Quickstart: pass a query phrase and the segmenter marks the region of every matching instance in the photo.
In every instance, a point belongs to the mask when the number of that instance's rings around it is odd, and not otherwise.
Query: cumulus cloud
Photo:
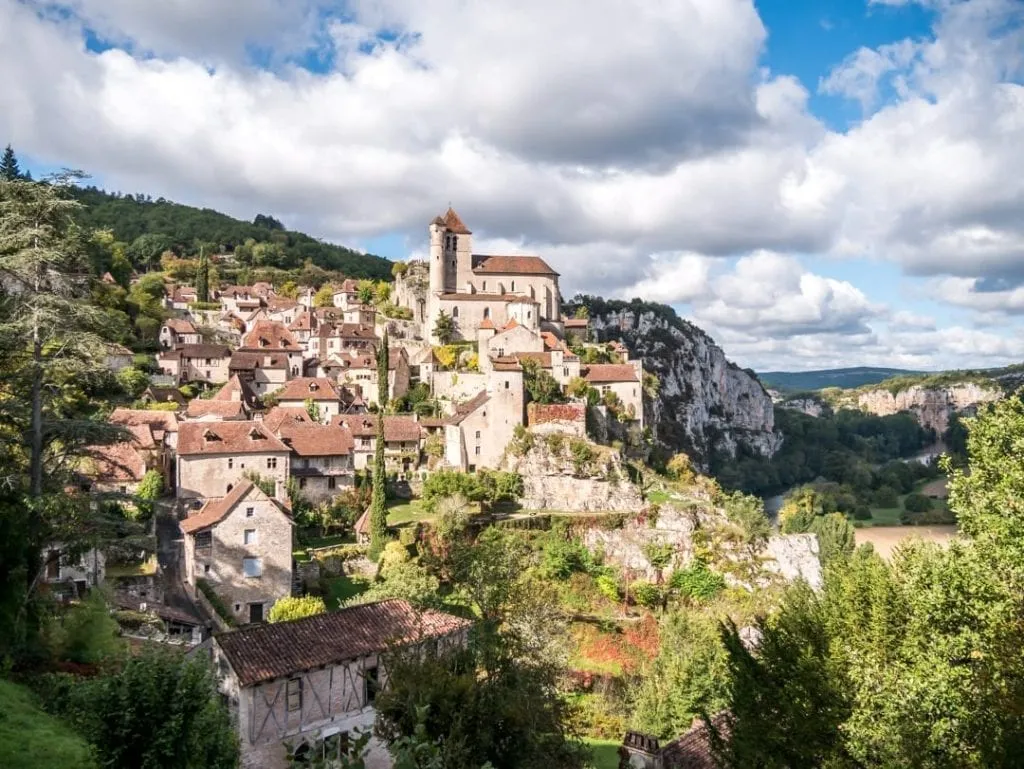
[[[912,276],[964,281],[947,285],[941,300],[977,312],[1015,311],[1015,292],[1024,282],[1024,86],[1024,6],[1015,0],[927,0],[937,19],[933,37],[852,51],[818,85],[820,91],[861,101],[866,117],[848,130],[829,129],[808,110],[808,92],[795,77],[758,68],[768,35],[751,0],[669,0],[653,4],[590,0],[466,3],[459,0],[251,0],[243,13],[229,0],[140,3],[129,0],[0,1],[0,70],[0,137],[40,161],[94,170],[108,186],[212,206],[246,218],[263,211],[320,236],[344,242],[391,233],[406,235],[411,250],[422,249],[425,223],[451,201],[474,230],[483,249],[543,254],[563,275],[563,291],[636,295],[685,305],[740,349],[823,351],[835,337],[863,357],[885,353],[873,324],[881,310],[856,286],[804,271],[787,253],[891,259]],[[114,47],[97,54],[85,46],[86,34]],[[923,326],[907,331],[938,344],[941,339]],[[982,344],[996,359],[1011,348]],[[890,334],[909,323],[890,316]]]

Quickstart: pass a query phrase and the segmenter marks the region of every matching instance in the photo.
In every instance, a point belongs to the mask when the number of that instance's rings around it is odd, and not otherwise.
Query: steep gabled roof
[[[253,328],[242,340],[242,348],[248,350],[278,350],[301,351],[301,346],[294,338],[289,330],[280,322],[268,320],[261,320],[256,322]]]
[[[338,402],[342,401],[342,395],[337,385],[331,380],[325,377],[321,378],[313,377],[300,377],[290,380],[274,395],[278,401],[311,399],[315,401],[331,401]]]
[[[360,605],[296,620],[258,625],[216,635],[216,639],[242,687],[382,652],[392,646],[405,645],[462,631],[471,624],[467,619],[431,610],[417,611],[405,600],[392,600]]]
[[[262,403],[253,391],[247,381],[241,379],[238,375],[234,373],[229,380],[210,400],[217,401],[239,401],[243,403],[249,408],[262,409]],[[231,363],[235,361],[233,355]]]
[[[246,416],[242,401],[218,400],[206,400],[197,398],[192,400],[189,404],[186,411],[186,418],[195,419],[207,416],[213,416],[223,420],[232,419],[242,419]]]
[[[196,329],[194,326],[189,320],[180,318],[168,318],[164,323],[165,326],[177,334],[196,334]]]
[[[186,422],[179,425],[178,453],[179,457],[209,454],[232,454],[278,452],[288,452],[287,447],[265,427],[260,422],[242,421],[230,421],[228,422]]]
[[[143,435],[150,429],[146,426],[138,425],[130,428],[133,434],[133,440],[104,445],[92,446],[87,449],[87,455],[92,464],[91,471],[85,474],[98,481],[110,483],[123,482],[133,483],[141,481],[147,470],[146,461],[140,450],[152,444],[152,434],[147,441]]]
[[[449,423],[455,425],[459,424],[476,411],[482,407],[489,401],[490,397],[486,390],[482,391],[465,403],[456,406],[455,412],[449,420]]]
[[[188,535],[214,525],[224,520],[239,503],[251,497],[269,499],[287,518],[291,517],[287,510],[275,499],[268,496],[250,480],[244,479],[235,486],[226,496],[219,499],[207,501],[201,509],[180,523],[181,530]]]
[[[269,411],[263,418],[263,424],[276,435],[284,427],[299,424],[315,424],[305,408],[297,407],[286,407],[276,406]]]
[[[384,417],[384,428],[385,442],[410,442],[419,440],[422,433],[421,426],[415,418],[411,417],[393,415]],[[372,415],[339,415],[332,418],[331,424],[345,427],[354,437],[375,437],[377,432],[377,417]]]
[[[172,432],[178,432],[179,421],[175,412],[152,410],[116,408],[109,418],[110,423],[127,426],[140,425],[148,425],[151,429]]]
[[[281,440],[297,455],[302,457],[321,456],[338,456],[351,454],[354,446],[353,436],[349,430],[336,424],[329,425],[284,423],[280,429]]]
[[[502,274],[517,275],[536,275],[555,276],[559,275],[541,257],[535,256],[473,254],[471,263],[473,273],[481,275],[498,275]]]
[[[215,359],[224,358],[230,356],[231,352],[229,348],[224,345],[200,343],[202,344],[186,344],[180,345],[173,351],[179,353],[184,358],[205,358]]]

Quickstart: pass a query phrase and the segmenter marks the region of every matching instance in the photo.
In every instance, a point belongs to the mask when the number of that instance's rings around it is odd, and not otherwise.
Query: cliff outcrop
[[[617,451],[565,433],[536,434],[529,431],[524,437],[514,440],[507,450],[501,469],[517,472],[523,478],[524,492],[520,500],[521,508],[528,510],[554,510],[568,512],[638,512],[643,506],[640,490],[630,479]]]
[[[895,392],[885,389],[873,389],[859,392],[856,397],[856,406],[870,413],[883,416],[906,411],[914,414],[923,427],[933,429],[940,435],[948,429],[952,414],[972,415],[979,405],[999,400],[1003,395],[1002,390],[994,383],[990,385],[968,382],[937,387],[914,386]]]
[[[727,360],[723,351],[704,331],[682,319],[669,307],[638,302],[627,303],[588,298],[584,302],[590,311],[591,328],[597,342],[620,341],[628,348],[631,356],[644,358],[644,369],[658,376],[660,387],[656,398],[645,398],[645,424],[651,426],[658,441],[670,449],[686,451],[698,467],[706,468],[713,452],[734,457],[741,450],[769,457],[781,446],[782,436],[775,431],[772,399],[756,377]]]

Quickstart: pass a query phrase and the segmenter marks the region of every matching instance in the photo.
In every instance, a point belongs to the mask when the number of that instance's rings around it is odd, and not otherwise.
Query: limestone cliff
[[[727,360],[721,348],[701,329],[681,319],[667,306],[636,302],[628,303],[585,298],[584,302],[591,311],[591,329],[597,341],[618,340],[625,344],[633,357],[643,357],[645,370],[656,374],[661,383],[657,398],[645,398],[645,424],[652,426],[658,440],[671,449],[688,451],[697,466],[706,468],[713,452],[735,456],[739,449],[769,457],[780,447],[782,438],[774,429],[773,403],[756,377]]]
[[[937,387],[913,386],[895,392],[885,389],[870,389],[856,393],[856,406],[870,413],[883,416],[905,411],[913,413],[923,427],[934,429],[940,435],[948,429],[952,414],[973,414],[979,405],[1001,399],[1003,391],[994,383],[990,385],[971,382],[964,382]]]
[[[644,507],[640,491],[630,480],[617,451],[560,432],[543,435],[528,433],[526,438],[514,440],[507,450],[501,469],[518,472],[523,477],[524,491],[519,503],[525,510],[554,510],[568,512],[635,512]]]

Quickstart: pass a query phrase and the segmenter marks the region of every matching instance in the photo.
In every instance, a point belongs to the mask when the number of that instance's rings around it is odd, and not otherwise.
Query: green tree
[[[819,556],[823,565],[828,565],[835,559],[844,559],[851,556],[856,546],[855,537],[855,530],[844,515],[840,513],[829,513],[831,514],[815,517],[807,531],[816,535],[819,543]]]
[[[375,291],[375,283],[371,280],[365,279],[358,282],[357,297],[360,304],[367,305],[372,305],[374,301]]]
[[[209,261],[205,251],[201,249],[196,274],[195,284],[197,301],[206,303],[210,301],[209,271]]]
[[[316,596],[287,596],[277,600],[272,607],[268,615],[268,622],[274,623],[298,619],[325,613],[326,607],[323,598]]]
[[[304,402],[304,407],[311,420],[315,423],[320,423],[321,419],[320,409],[317,403],[311,398],[307,398]]]
[[[9,181],[16,181],[22,178],[20,167],[12,146],[9,143],[6,147],[0,160],[0,178]]]
[[[69,720],[95,747],[102,766],[112,769],[235,769],[238,761],[238,743],[227,710],[220,702],[215,679],[209,665],[200,659],[186,660],[171,652],[149,653],[129,658],[118,673],[65,684],[64,689],[52,697],[52,707]]]
[[[153,514],[155,501],[164,493],[164,479],[162,473],[156,470],[148,470],[145,474],[136,491],[135,498],[135,503],[143,517],[148,518]]]
[[[313,298],[313,303],[315,308],[328,307],[333,306],[333,288],[329,284],[325,284],[317,291]]]
[[[389,360],[390,356],[388,331],[385,329],[379,346],[377,350],[378,403],[381,410],[385,410],[389,403],[390,398],[389,387]]]
[[[297,299],[299,291],[298,285],[292,280],[288,280],[276,291],[282,297],[294,300]]]
[[[530,401],[542,404],[559,403],[565,400],[560,385],[549,372],[541,368],[536,360],[524,359],[521,363],[523,371],[524,385]]]
[[[121,644],[118,625],[111,617],[106,603],[102,595],[98,590],[93,590],[84,601],[70,610],[63,619],[60,633],[59,654],[62,659],[81,664],[96,665],[112,658],[120,649]]]
[[[433,332],[435,337],[441,345],[449,345],[454,338],[456,331],[455,324],[453,318],[443,310],[440,310],[434,325]]]

